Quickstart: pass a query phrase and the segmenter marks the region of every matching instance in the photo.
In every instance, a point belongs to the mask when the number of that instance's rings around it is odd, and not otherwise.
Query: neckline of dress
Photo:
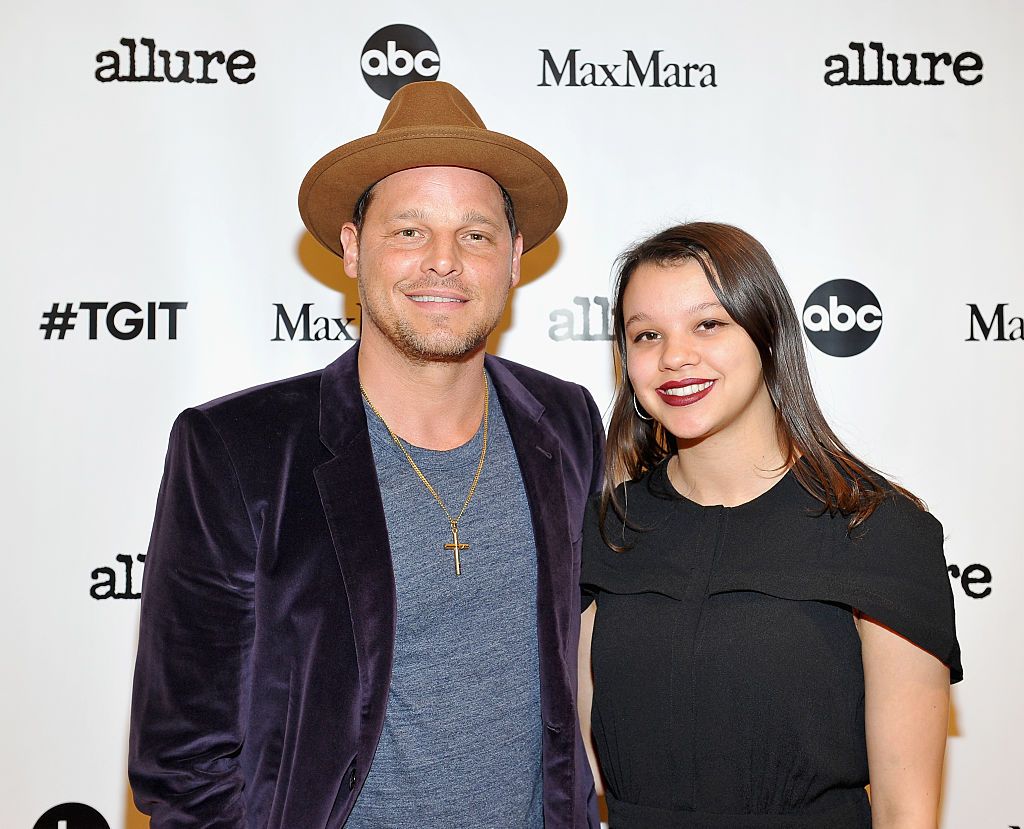
[[[712,512],[719,511],[727,512],[748,509],[766,502],[773,493],[781,494],[785,483],[790,479],[795,479],[792,465],[766,490],[753,498],[740,504],[729,506],[722,504],[701,504],[682,494],[674,486],[668,474],[668,465],[671,455],[654,469],[660,479],[659,482],[672,500],[685,504],[702,511]]]

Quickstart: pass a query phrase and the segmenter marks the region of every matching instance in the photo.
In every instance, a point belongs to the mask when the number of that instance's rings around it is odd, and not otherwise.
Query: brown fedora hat
[[[390,101],[377,132],[342,145],[325,155],[308,171],[299,189],[298,208],[307,229],[319,242],[339,256],[344,256],[339,236],[342,224],[351,220],[357,200],[368,187],[397,171],[426,166],[450,166],[482,171],[504,187],[512,199],[525,251],[537,246],[555,231],[564,216],[568,198],[561,176],[548,159],[532,147],[512,137],[486,129],[475,109],[460,91],[446,82],[427,81],[408,84],[400,89]]]

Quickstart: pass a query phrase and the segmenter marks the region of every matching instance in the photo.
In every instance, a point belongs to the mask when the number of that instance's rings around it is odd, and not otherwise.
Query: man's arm
[[[172,431],[145,569],[129,743],[129,775],[137,807],[152,816],[152,829],[203,827],[210,829],[241,829],[247,822],[239,762],[250,681],[249,658],[254,632],[254,567],[256,539],[231,458],[217,431],[201,411],[189,410],[179,416]]]

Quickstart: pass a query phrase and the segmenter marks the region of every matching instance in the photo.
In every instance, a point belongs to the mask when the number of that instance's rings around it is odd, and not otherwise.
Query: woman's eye
[[[636,343],[655,340],[658,336],[656,332],[650,331],[642,331],[634,337],[633,342]]]
[[[698,329],[704,331],[711,331],[725,324],[717,320],[706,320],[698,324]]]

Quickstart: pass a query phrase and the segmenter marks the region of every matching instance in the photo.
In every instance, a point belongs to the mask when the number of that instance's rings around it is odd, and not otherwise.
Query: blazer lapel
[[[543,773],[545,825],[553,828],[576,826],[576,787],[575,656],[567,661],[566,652],[573,641],[572,625],[578,623],[577,580],[573,578],[572,545],[565,490],[560,439],[542,422],[544,407],[524,385],[498,359],[489,357],[486,364],[498,394],[517,456],[530,508],[537,552],[537,625],[542,717],[545,725],[543,756]]]
[[[517,456],[530,507],[537,551],[537,623],[543,719],[550,729],[573,728],[574,723],[565,721],[574,711],[573,694],[565,652],[572,624],[572,591],[579,591],[572,578],[572,543],[564,484],[560,440],[542,422],[544,407],[498,359],[487,356],[486,365],[498,394]]]
[[[396,619],[396,599],[392,561],[385,518],[358,381],[357,358],[358,346],[354,346],[325,369],[322,375],[320,397],[320,439],[335,456],[315,469],[314,474],[348,597],[363,697],[363,713],[372,722],[383,720],[392,667]],[[378,727],[362,732],[366,740],[375,740]],[[363,749],[372,747],[360,746],[363,757],[369,756]]]

